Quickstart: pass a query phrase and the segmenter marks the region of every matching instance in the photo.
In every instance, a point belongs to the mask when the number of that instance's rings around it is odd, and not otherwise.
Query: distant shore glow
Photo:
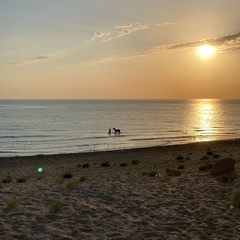
[[[213,57],[215,50],[213,46],[207,45],[203,45],[199,47],[198,46],[198,51],[197,51],[199,56],[204,59],[208,59],[212,57]]]

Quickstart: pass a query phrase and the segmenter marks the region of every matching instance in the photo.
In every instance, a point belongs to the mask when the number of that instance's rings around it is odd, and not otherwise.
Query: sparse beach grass
[[[61,177],[64,178],[68,179],[72,178],[73,174],[72,174],[68,172],[66,173],[61,174]]]
[[[74,180],[70,180],[66,185],[66,188],[69,190],[73,190],[74,189],[79,185],[80,181],[77,179],[72,179]]]
[[[10,176],[6,176],[6,177],[2,179],[2,183],[11,183],[13,180],[14,179]]]
[[[237,190],[237,192],[236,190],[232,199],[232,204],[235,208],[236,207],[240,208],[240,190]]]
[[[15,180],[19,183],[26,183],[28,181],[29,177],[27,176],[23,176],[16,179],[18,180]]]
[[[226,141],[222,143],[202,143],[179,146],[173,146],[111,152],[99,152],[92,153],[34,157],[34,161],[29,164],[30,158],[19,158],[0,159],[1,168],[0,177],[5,183],[1,182],[0,195],[0,214],[4,220],[2,224],[1,235],[10,239],[19,239],[25,237],[32,239],[39,235],[43,239],[115,239],[129,239],[130,235],[137,239],[162,239],[172,233],[176,239],[190,239],[194,237],[204,239],[213,239],[218,235],[222,239],[236,239],[240,234],[239,224],[240,192],[240,181],[238,177],[240,169],[240,158],[239,141],[229,143]],[[200,172],[210,170],[209,165],[217,161],[212,156],[216,153],[221,153],[221,158],[232,157],[236,160],[235,167],[235,173],[213,177],[207,172]],[[181,176],[167,176],[165,171],[169,169],[183,169]],[[35,171],[39,164],[45,168],[44,175]],[[208,156],[205,150],[209,147],[214,154]],[[30,177],[26,180],[21,180],[24,184],[20,184],[17,179],[24,179],[25,175]],[[91,167],[82,168],[87,162],[91,163]],[[176,159],[178,155],[184,156],[184,159]],[[36,181],[37,177],[45,177],[40,181]],[[200,160],[202,156],[206,156],[205,160]],[[11,168],[18,169],[14,173]],[[212,226],[213,219],[217,219]],[[223,147],[227,150],[222,152]],[[82,167],[77,167],[79,163]],[[198,169],[203,166],[202,170]]]
[[[50,212],[53,213],[57,213],[62,209],[63,205],[63,204],[62,200],[55,200],[50,207]]]
[[[8,208],[10,209],[17,208],[20,204],[22,201],[22,199],[18,197],[14,197],[8,201],[7,204]]]

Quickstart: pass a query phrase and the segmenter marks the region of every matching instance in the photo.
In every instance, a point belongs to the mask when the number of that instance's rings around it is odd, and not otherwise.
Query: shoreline
[[[52,157],[56,156],[77,155],[99,153],[119,152],[125,152],[143,150],[153,149],[160,148],[169,148],[181,147],[185,147],[193,145],[203,145],[208,144],[206,145],[224,144],[228,144],[233,142],[237,143],[238,141],[240,145],[240,138],[234,138],[230,139],[226,139],[216,140],[205,141],[193,142],[176,144],[166,145],[159,145],[142,147],[130,148],[119,149],[111,150],[99,150],[93,151],[95,150],[90,151],[76,152],[60,153],[46,154],[41,154],[25,155],[5,156],[1,156],[0,154],[0,162],[2,159],[25,158],[29,158],[44,157],[48,157],[52,156]]]
[[[10,157],[0,157],[0,196],[0,235],[5,239],[60,239],[64,240],[85,239],[141,240],[148,239],[156,240],[161,239],[240,239],[239,219],[240,209],[231,207],[234,192],[240,189],[240,139],[226,140],[192,143],[181,145],[173,145],[121,150],[80,153]],[[219,159],[229,157],[235,159],[235,172],[238,176],[232,183],[221,183],[216,178],[209,175],[208,171],[200,171],[199,167],[208,162],[213,163]],[[171,177],[166,175],[166,168],[177,170],[180,165],[182,174],[178,177]],[[61,205],[59,211],[54,212],[52,208],[56,201]],[[9,183],[1,182],[8,176],[13,180]],[[63,178],[62,174],[70,173],[72,178]],[[147,175],[153,171],[157,173],[153,178]],[[218,154],[220,158],[215,158],[213,154]],[[40,166],[43,171],[38,173]],[[104,167],[102,163],[110,165]],[[18,181],[25,178],[25,182]],[[15,202],[16,206],[10,205]]]
[[[16,159],[14,158],[22,159],[44,157],[48,158],[49,157],[67,156],[76,155],[85,155],[103,153],[125,152],[138,151],[154,149],[159,149],[180,147],[185,147],[199,145],[211,145],[213,146],[217,144],[226,144],[239,143],[239,147],[240,145],[240,138],[235,138],[231,139],[215,140],[205,141],[193,142],[180,144],[164,145],[149,146],[143,147],[130,148],[111,150],[103,150],[93,151],[75,152],[50,154],[42,154],[26,155],[6,156],[0,156],[0,162],[4,159]]]

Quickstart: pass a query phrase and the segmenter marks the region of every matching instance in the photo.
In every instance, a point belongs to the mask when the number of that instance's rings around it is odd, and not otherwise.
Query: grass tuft
[[[28,181],[28,177],[27,176],[24,176],[17,178],[17,182],[20,183],[24,183]]]
[[[87,177],[83,176],[81,177],[80,177],[79,181],[82,182],[86,180],[86,178]]]
[[[79,180],[77,179],[69,181],[66,185],[66,187],[68,190],[72,190],[76,188],[79,184]]]
[[[17,197],[13,197],[12,199],[8,201],[8,208],[13,209],[13,208],[17,208],[20,204],[22,200],[20,199],[22,198]]]
[[[214,164],[209,163],[211,162],[206,162],[206,163],[202,165],[199,167],[199,171],[205,171],[210,170],[213,165]]]
[[[120,165],[121,167],[125,167],[128,166],[128,163],[121,163]]]
[[[158,171],[154,170],[150,171],[143,171],[142,174],[144,176],[154,177],[158,175],[160,173]]]
[[[141,162],[138,160],[132,160],[131,164],[133,165],[137,165]]]
[[[116,182],[112,182],[112,184],[111,185],[113,189],[117,189],[117,186]]]
[[[234,194],[233,198],[232,199],[232,204],[235,208],[236,207],[240,208],[240,190],[237,190]]]
[[[6,176],[3,180],[2,178],[2,183],[11,183],[13,180],[14,179],[10,176]]]
[[[217,180],[222,183],[229,183],[233,182],[236,178],[237,177],[236,173],[226,173],[228,174],[223,174],[216,177]]]
[[[102,165],[100,166],[105,167],[110,167],[110,163],[107,161],[100,164]]]
[[[83,164],[82,168],[89,168],[90,166],[90,164],[86,163],[87,164]]]
[[[61,176],[61,177],[69,179],[72,178],[73,175],[70,173],[63,173]]]
[[[50,208],[50,212],[55,213],[57,213],[62,209],[63,205],[63,204],[61,200],[58,200],[54,201]]]

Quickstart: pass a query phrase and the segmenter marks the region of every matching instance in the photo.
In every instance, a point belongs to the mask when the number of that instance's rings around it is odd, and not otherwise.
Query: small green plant
[[[236,207],[240,208],[240,190],[237,190],[234,194],[233,198],[232,199],[232,204],[235,208]]]
[[[62,209],[63,205],[63,204],[61,200],[58,200],[54,201],[50,208],[50,212],[55,213],[57,213]]]
[[[86,178],[87,177],[83,176],[81,177],[80,177],[79,181],[82,182],[86,180]]]
[[[113,189],[116,189],[117,188],[117,184],[115,182],[111,182],[113,183],[111,184]]]
[[[17,182],[20,183],[24,183],[28,181],[28,177],[27,176],[24,176],[17,178]]]
[[[147,176],[148,174],[148,172],[146,171],[142,171],[142,173],[140,173],[144,176]]]
[[[36,197],[37,195],[37,193],[36,189],[33,189],[28,192],[28,193],[30,197]]]
[[[102,165],[100,166],[105,167],[110,167],[110,163],[107,161],[100,164]]]
[[[43,175],[39,175],[38,177],[37,175],[37,179],[38,181],[42,179],[43,179]]]
[[[22,201],[21,198],[17,197],[13,197],[12,199],[8,201],[8,208],[14,209],[12,208],[17,208],[21,202]]]
[[[2,183],[11,183],[13,180],[14,179],[10,176],[6,176],[3,180],[2,178]]]
[[[209,163],[211,162],[206,162],[206,163],[202,165],[199,167],[199,171],[205,171],[210,170],[213,165],[214,164]]]
[[[223,174],[218,176],[217,179],[219,182],[224,183],[229,183],[233,182],[236,178],[236,173],[226,173],[228,174]]]
[[[61,175],[63,178],[67,178],[68,179],[72,178],[73,175],[70,173],[65,173]]]
[[[150,171],[143,171],[142,174],[144,176],[154,177],[158,175],[160,173],[158,171],[154,170]]]
[[[132,160],[131,164],[133,165],[137,165],[141,162],[138,160]]]
[[[102,179],[106,179],[108,177],[104,174],[100,174],[100,178]]]
[[[90,166],[90,164],[86,163],[87,164],[83,164],[82,168],[89,168]]]
[[[121,167],[125,167],[128,166],[128,163],[121,163],[120,165]]]
[[[148,175],[150,177],[154,177],[158,175],[160,173],[158,171],[154,170],[153,170],[149,172]]]
[[[184,165],[180,165],[179,164],[178,169],[184,169],[185,168]]]
[[[72,190],[76,188],[79,184],[79,180],[77,179],[69,181],[66,185],[66,187],[68,190]]]

